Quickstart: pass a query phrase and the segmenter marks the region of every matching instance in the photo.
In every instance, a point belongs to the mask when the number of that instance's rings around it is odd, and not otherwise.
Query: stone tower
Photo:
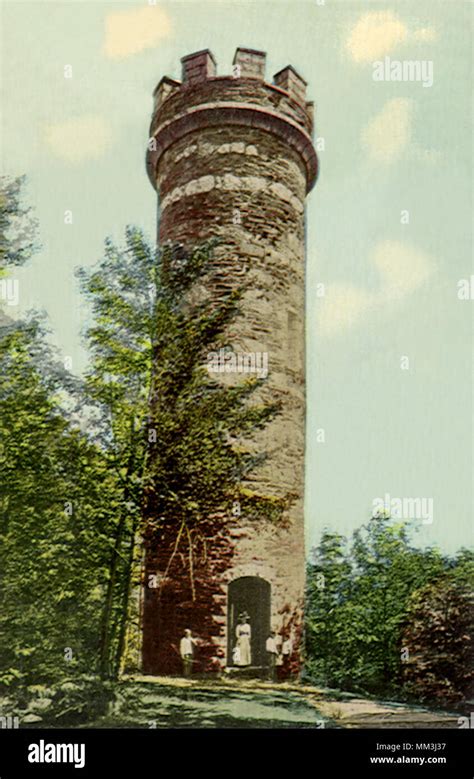
[[[305,197],[316,181],[318,162],[312,142],[313,104],[306,101],[306,83],[291,65],[276,73],[271,84],[265,80],[265,52],[238,47],[234,58],[232,75],[216,76],[216,62],[209,49],[182,57],[182,82],[164,76],[156,87],[147,163],[148,174],[159,198],[158,240],[192,246],[214,236],[221,238],[216,254],[222,288],[236,286],[243,277],[251,283],[243,302],[243,313],[231,328],[234,353],[267,353],[269,375],[266,396],[281,402],[282,412],[255,438],[259,449],[268,452],[267,462],[254,473],[251,488],[259,494],[278,496],[294,493],[285,529],[249,522],[243,514],[225,530],[208,521],[205,563],[195,562],[196,594],[191,600],[187,577],[178,557],[158,589],[143,588],[143,671],[150,673],[173,673],[181,669],[177,645],[186,626],[203,640],[197,655],[197,671],[218,670],[231,667],[238,613],[247,611],[252,629],[252,667],[266,665],[265,642],[270,629],[292,642],[285,663],[286,674],[299,672],[305,576],[304,525],[303,511],[305,404],[304,351],[305,295]],[[162,578],[175,539],[164,530],[146,548],[145,582],[151,574]]]

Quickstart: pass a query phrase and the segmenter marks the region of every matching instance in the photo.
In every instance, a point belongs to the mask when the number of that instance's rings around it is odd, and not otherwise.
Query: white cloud
[[[88,159],[99,158],[110,145],[112,136],[109,125],[101,115],[84,115],[50,125],[45,128],[45,139],[51,151],[57,156],[70,163],[76,164]]]
[[[384,302],[402,298],[412,293],[422,285],[431,275],[433,268],[433,262],[430,257],[411,246],[400,242],[388,240],[377,244],[372,255],[372,261],[379,272],[381,281],[380,295]]]
[[[381,309],[390,311],[396,303],[405,299],[421,287],[434,274],[435,264],[431,257],[412,246],[398,241],[387,240],[378,243],[371,252],[370,261],[378,271],[380,284],[377,290],[371,291],[348,284],[326,284],[325,295],[322,299],[317,319],[317,332],[324,337],[329,337],[346,331],[366,320],[369,315]]]
[[[163,9],[157,6],[142,6],[144,7],[128,10],[108,13],[105,18],[104,52],[107,57],[115,59],[127,57],[154,46],[161,40],[169,37],[171,33],[171,22],[168,13]]]
[[[436,30],[431,27],[426,27],[428,28],[423,28],[413,33],[413,38],[418,41],[424,42],[435,43],[438,39],[438,34]]]
[[[430,43],[437,41],[437,34],[434,28],[427,27],[412,31],[407,26],[394,12],[388,11],[376,11],[363,13],[350,31],[345,43],[346,48],[352,60],[357,63],[371,62],[385,56],[399,45],[410,41]]]
[[[350,55],[355,62],[369,62],[383,56],[393,49],[397,44],[404,41],[407,36],[407,28],[392,11],[378,11],[363,14],[352,29],[348,37],[346,45]]]
[[[413,104],[411,100],[402,98],[395,98],[386,102],[380,113],[375,116],[362,131],[362,142],[367,148],[371,157],[377,161],[385,164],[390,163],[399,158],[402,152],[409,142],[411,137],[411,128]]]
[[[320,311],[317,322],[317,332],[322,335],[327,336],[349,329],[359,321],[372,306],[372,300],[371,295],[361,289],[351,285],[332,284],[326,286],[325,296],[322,300]]]

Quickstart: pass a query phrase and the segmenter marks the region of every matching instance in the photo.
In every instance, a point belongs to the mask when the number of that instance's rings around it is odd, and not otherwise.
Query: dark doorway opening
[[[246,611],[251,629],[251,666],[264,667],[267,663],[267,659],[265,645],[271,628],[271,586],[269,582],[259,577],[248,576],[239,578],[231,582],[228,587],[228,620],[227,665],[233,667],[233,651],[237,641],[236,632],[240,614]]]

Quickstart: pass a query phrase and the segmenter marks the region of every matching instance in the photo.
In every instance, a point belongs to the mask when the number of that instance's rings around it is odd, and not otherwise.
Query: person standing
[[[190,629],[185,629],[184,634],[180,642],[180,654],[183,665],[183,673],[184,677],[189,678],[192,673],[193,660],[194,652],[194,648],[197,642],[192,636],[192,633]]]
[[[266,641],[266,647],[268,666],[268,676],[270,681],[275,681],[275,673],[277,662],[279,655],[276,643],[275,636],[275,632],[271,631]]]
[[[291,656],[293,649],[293,645],[290,634],[286,634],[283,641],[281,651],[281,675],[285,678],[287,677],[290,671]]]
[[[239,623],[236,629],[237,645],[239,652],[239,657],[238,666],[247,666],[251,665],[251,647],[250,643],[251,635],[251,628],[249,622],[249,615],[245,612],[239,615]]]

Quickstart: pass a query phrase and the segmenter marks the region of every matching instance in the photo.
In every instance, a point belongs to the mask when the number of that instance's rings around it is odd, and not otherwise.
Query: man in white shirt
[[[278,650],[276,645],[275,636],[275,632],[271,631],[266,641],[266,648],[268,664],[268,675],[270,680],[273,681],[275,680],[275,673],[276,663],[278,656]]]
[[[284,641],[282,647],[282,655],[286,657],[287,657],[292,654],[292,650],[293,650],[291,638],[287,637]]]
[[[192,636],[192,633],[190,629],[185,629],[184,634],[180,642],[180,654],[183,664],[183,675],[188,678],[191,676],[193,663],[194,647],[197,642]]]

